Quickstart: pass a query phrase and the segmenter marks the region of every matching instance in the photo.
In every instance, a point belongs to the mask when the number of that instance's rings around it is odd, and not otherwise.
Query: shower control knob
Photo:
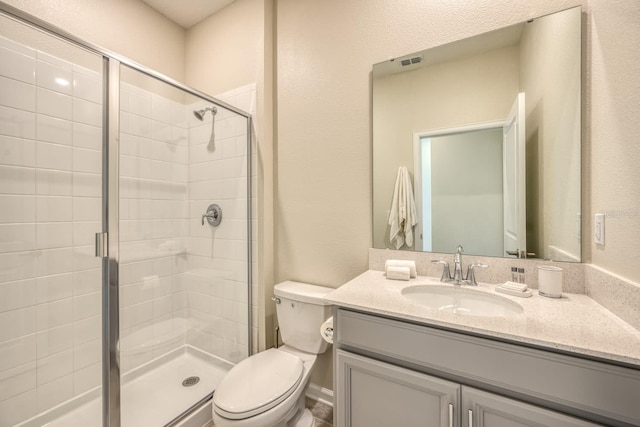
[[[210,226],[215,226],[219,225],[222,219],[222,210],[220,206],[216,204],[211,204],[207,209],[206,213],[202,215],[201,224],[204,225],[205,217]]]

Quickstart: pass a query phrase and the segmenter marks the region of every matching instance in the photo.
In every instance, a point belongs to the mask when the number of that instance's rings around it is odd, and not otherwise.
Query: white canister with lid
[[[562,298],[562,283],[563,271],[560,267],[545,265],[540,265],[538,268],[538,291],[540,295],[551,298]]]

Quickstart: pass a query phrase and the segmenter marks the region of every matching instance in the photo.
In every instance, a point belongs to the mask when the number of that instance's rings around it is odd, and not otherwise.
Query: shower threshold
[[[125,375],[121,393],[121,427],[160,427],[166,425],[213,392],[232,364],[201,352],[188,346],[148,364],[133,375]],[[102,425],[102,401],[97,397],[78,406],[69,401],[65,407],[73,406],[73,408],[57,416],[50,414],[44,419],[44,415],[21,424],[20,427],[42,426],[53,427],[82,427]],[[199,377],[199,381],[188,388],[181,385],[185,379],[194,376]],[[59,414],[61,408],[55,411]]]

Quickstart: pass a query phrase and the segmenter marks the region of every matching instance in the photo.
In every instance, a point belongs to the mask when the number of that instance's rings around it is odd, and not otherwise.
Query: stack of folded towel
[[[498,292],[521,297],[529,297],[532,295],[532,291],[528,287],[526,284],[508,281],[501,284],[496,285],[495,290]]]
[[[387,279],[400,280],[408,280],[417,276],[417,272],[416,268],[415,261],[407,260],[387,260],[385,263],[385,272]]]

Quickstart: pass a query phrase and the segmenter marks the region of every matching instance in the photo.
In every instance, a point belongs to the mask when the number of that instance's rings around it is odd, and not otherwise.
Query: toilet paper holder
[[[334,330],[333,317],[329,317],[321,326],[320,329],[320,333],[323,339],[330,344],[333,344]]]
[[[333,327],[326,327],[323,332],[324,337],[330,342],[334,341],[333,340],[333,336],[334,332]]]

